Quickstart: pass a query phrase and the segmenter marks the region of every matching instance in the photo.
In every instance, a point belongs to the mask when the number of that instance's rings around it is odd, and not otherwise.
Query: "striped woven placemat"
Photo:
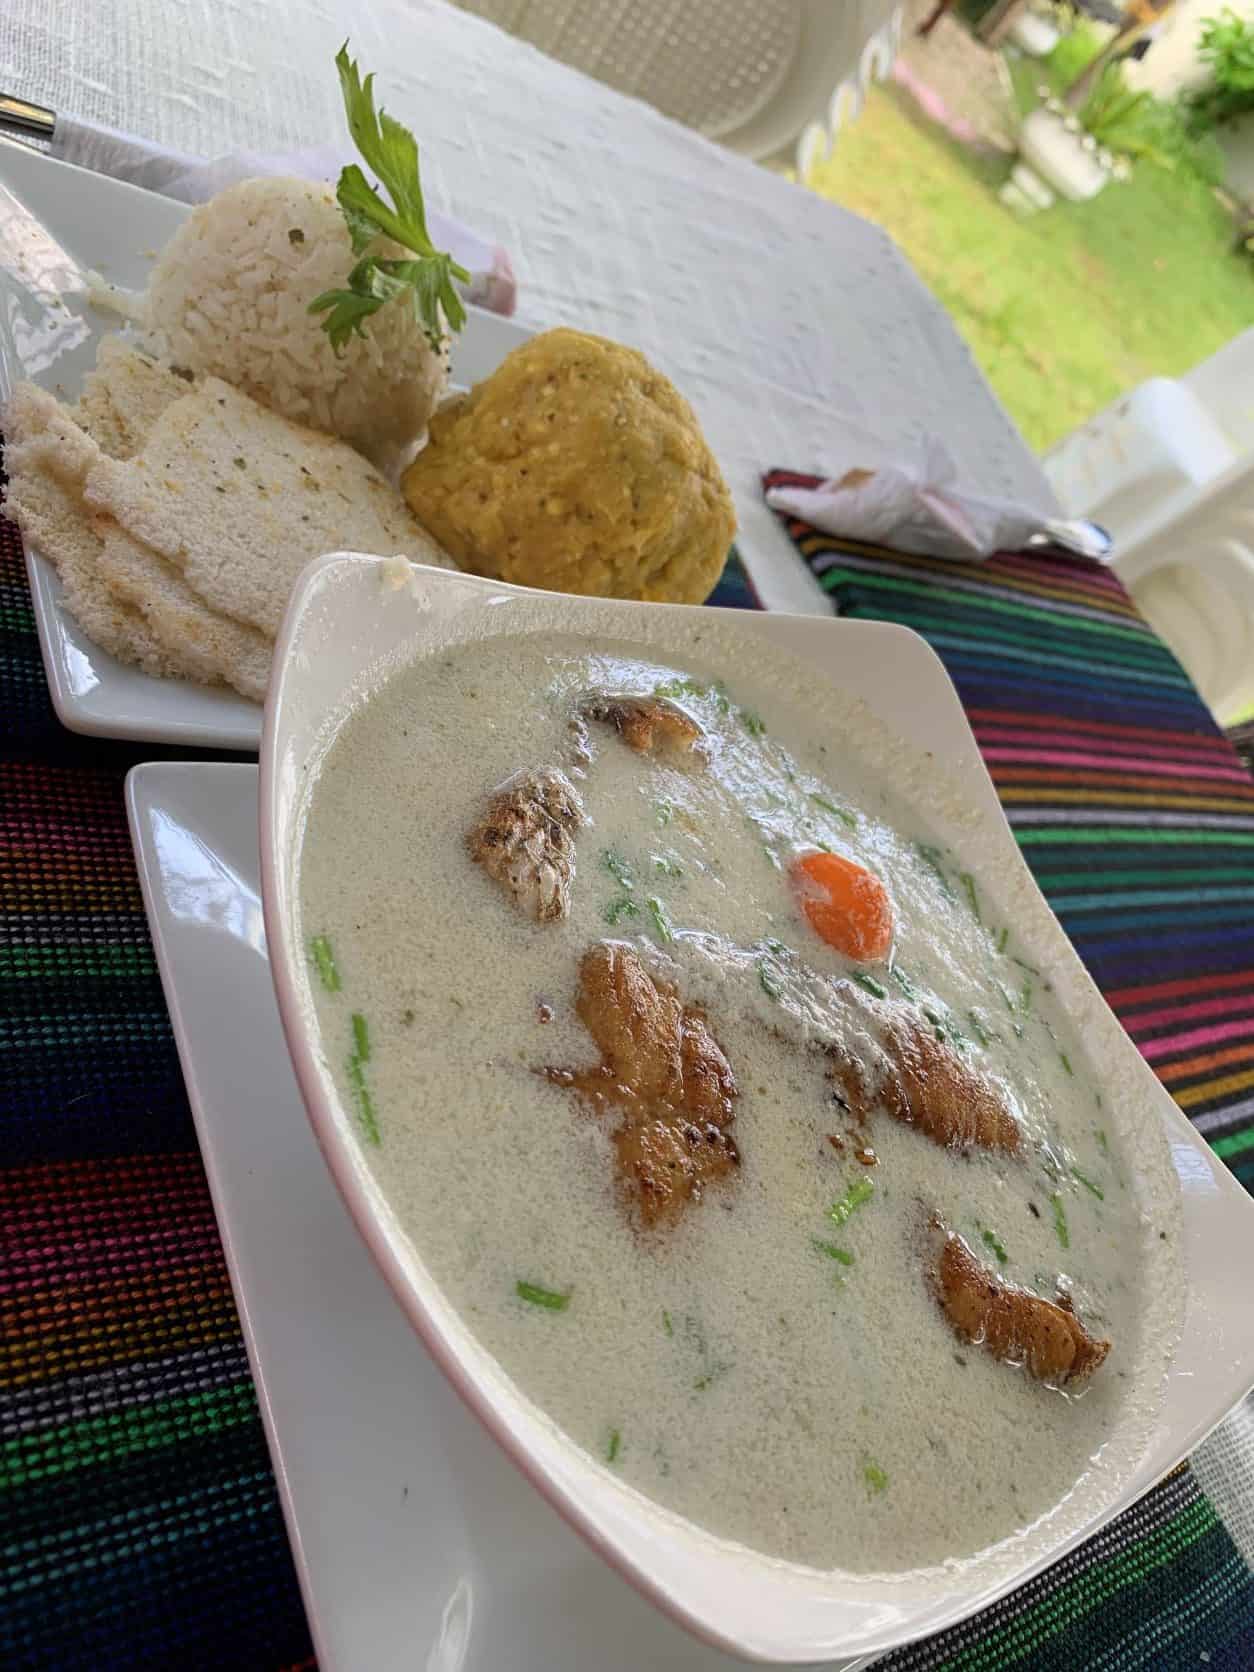
[[[0,768],[0,1668],[81,1669],[137,1667],[276,1672],[312,1667],[308,1634],[142,908],[125,821],[121,782],[129,765],[158,751],[73,737],[57,725],[48,700],[17,537],[0,523],[0,701],[6,721]],[[1085,1548],[962,1630],[889,1658],[895,1672],[928,1668],[1161,1668],[1254,1665],[1254,1584],[1196,1480],[1183,1469]],[[734,568],[719,602],[753,603]]]

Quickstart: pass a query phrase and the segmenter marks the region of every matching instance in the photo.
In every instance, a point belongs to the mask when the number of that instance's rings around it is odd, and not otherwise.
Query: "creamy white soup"
[[[351,715],[332,743],[310,790],[299,870],[300,922],[324,1050],[370,1169],[446,1295],[519,1388],[608,1470],[709,1531],[817,1568],[895,1572],[983,1550],[1053,1511],[1094,1464],[1123,1413],[1144,1324],[1142,1270],[1171,1225],[1147,1210],[1081,1047],[1010,919],[986,887],[894,797],[890,761],[870,762],[801,693],[748,667],[648,659],[638,648],[545,633],[452,648],[397,673]]]

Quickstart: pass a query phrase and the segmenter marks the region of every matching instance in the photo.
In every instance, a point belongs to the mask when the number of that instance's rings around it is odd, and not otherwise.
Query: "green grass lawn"
[[[1254,323],[1254,261],[1231,252],[1233,227],[1207,187],[1185,168],[1169,171],[1141,161],[1128,184],[1114,183],[1089,204],[1061,204],[1028,220],[1018,221],[995,197],[1009,166],[977,160],[914,110],[904,93],[874,89],[860,120],[840,136],[835,155],[809,182],[821,194],[877,222],[891,234],[954,320],[998,394],[1034,448],[1043,450],[1127,389],[1152,375],[1177,375]]]

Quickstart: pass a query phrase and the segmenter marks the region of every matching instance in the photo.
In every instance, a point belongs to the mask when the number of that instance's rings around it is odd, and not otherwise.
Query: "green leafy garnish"
[[[682,696],[705,697],[709,692],[709,687],[690,677],[678,677],[654,686],[654,695],[665,698],[674,698]]]
[[[978,1012],[971,1008],[967,1013],[968,1020],[975,1037],[982,1046],[987,1047],[991,1041],[991,1036],[983,1024]]]
[[[846,1223],[855,1210],[869,1201],[874,1193],[874,1184],[868,1177],[856,1179],[828,1211],[828,1216],[837,1226]]]
[[[891,973],[893,978],[897,983],[906,997],[913,1000],[916,996],[916,990],[913,983],[900,966],[895,964],[892,968]]]
[[[672,1320],[668,1310],[663,1309],[662,1315],[664,1331],[668,1337],[673,1337],[674,1332]]]
[[[1009,940],[1009,930],[1008,926],[1004,926],[999,933],[996,944],[996,950],[1000,953],[1004,953]]]
[[[616,924],[622,916],[638,916],[640,907],[628,896],[623,896],[611,902],[606,906],[603,914],[606,922],[612,925]]]
[[[610,1431],[606,1451],[607,1462],[613,1464],[618,1458],[621,1448],[621,1432],[616,1428]]]
[[[943,866],[943,856],[941,850],[934,845],[919,842],[914,844],[916,854],[923,863],[936,877],[946,898],[953,900],[954,892]]]
[[[371,1095],[365,1081],[362,1060],[355,1050],[349,1057],[347,1063],[347,1072],[357,1105],[358,1121],[366,1141],[376,1147],[380,1144],[381,1138]]]
[[[652,859],[654,870],[661,874],[674,879],[682,879],[684,875],[683,868],[679,861],[669,855],[659,854],[653,854]]]
[[[1032,1004],[1033,990],[1032,980],[1029,976],[1024,981],[1018,1000],[1018,1009],[1021,1016],[1029,1013]]]
[[[886,987],[874,977],[860,970],[854,970],[851,978],[873,996],[879,999],[884,999],[889,995]]]
[[[740,720],[750,735],[756,738],[762,736],[766,729],[764,722],[754,711],[744,708],[740,709]]]
[[[1070,1245],[1069,1232],[1063,1201],[1060,1193],[1056,1192],[1050,1196],[1054,1224],[1057,1236],[1062,1248],[1068,1249]]]
[[[660,826],[664,827],[670,824],[674,815],[674,803],[664,800],[655,804],[655,814],[657,822]]]
[[[813,1237],[812,1242],[816,1250],[835,1260],[842,1265],[848,1267],[855,1263],[855,1256],[849,1251],[833,1243]]]
[[[863,1466],[864,1478],[868,1486],[873,1493],[879,1493],[886,1489],[889,1479],[888,1474],[872,1460],[868,1459]]]
[[[1066,1073],[1070,1076],[1074,1076],[1074,1070],[1070,1060],[1066,1052],[1060,1049],[1058,1053],[1062,1065]]]
[[[973,914],[978,922],[982,921],[979,904],[977,887],[973,876],[968,872],[963,871],[959,876]]]
[[[406,297],[431,347],[438,349],[448,331],[456,332],[465,324],[466,312],[453,280],[468,281],[470,274],[446,252],[438,251],[428,235],[420,178],[418,146],[412,132],[374,105],[373,74],[363,80],[344,43],[336,58],[349,131],[360,154],[393,200],[390,208],[356,163],[341,171],[336,192],[357,261],[347,277],[346,287],[322,293],[309,304],[310,313],[324,313],[323,327],[337,353],[355,335],[364,335],[365,322],[389,300]],[[392,259],[364,253],[380,234],[410,250],[417,259]]]
[[[1089,1178],[1079,1169],[1073,1166],[1071,1169],[1072,1175],[1077,1181],[1099,1200],[1104,1200],[1104,1190]]]
[[[354,1053],[359,1062],[364,1063],[370,1059],[371,1051],[367,1024],[364,1015],[354,1012],[351,1017],[351,1023],[354,1041]]]
[[[994,1232],[990,1229],[982,1228],[981,1235],[983,1242],[993,1253],[1000,1264],[1008,1263],[1008,1254],[1003,1244]]]
[[[779,984],[773,979],[765,960],[759,960],[757,964],[757,970],[759,982],[762,989],[771,1000],[778,1002],[780,994]]]
[[[516,1296],[530,1304],[553,1311],[564,1311],[568,1306],[571,1296],[571,1290],[564,1293],[548,1290],[540,1286],[524,1280],[518,1280],[515,1286]]]
[[[319,978],[325,990],[329,992],[336,992],[340,990],[341,982],[329,940],[325,935],[314,936],[311,945],[311,952]]]
[[[1095,1130],[1096,1141],[1104,1154],[1109,1154],[1109,1142],[1106,1132],[1099,1128]]]
[[[646,902],[658,935],[663,942],[669,943],[674,940],[674,930],[663,903],[655,896],[649,896]]]
[[[811,793],[809,799],[816,805],[839,819],[851,829],[857,828],[857,819],[849,810],[834,803],[825,796],[815,793]]]
[[[613,849],[605,849],[602,854],[602,862],[605,868],[624,891],[630,891],[634,886],[634,881],[626,860]]]

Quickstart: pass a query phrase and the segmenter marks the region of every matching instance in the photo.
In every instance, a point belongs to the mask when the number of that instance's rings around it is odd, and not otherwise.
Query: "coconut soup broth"
[[[1065,1019],[991,898],[890,797],[891,761],[872,776],[790,687],[639,660],[635,649],[546,634],[459,648],[406,669],[351,717],[333,744],[311,797],[300,869],[300,913],[327,1060],[359,1122],[367,1162],[445,1293],[519,1386],[581,1445],[649,1496],[721,1535],[817,1568],[895,1571],[973,1553],[1028,1525],[1068,1495],[1118,1421],[1140,1330],[1137,1269],[1158,1229],[1138,1213],[1125,1160]],[[581,957],[606,938],[631,943],[650,972],[701,1008],[735,1075],[737,1168],[670,1224],[644,1228],[615,1169],[614,1110],[599,1109],[542,1071],[594,1066],[599,1053],[574,1010]],[[589,821],[579,834],[569,917],[537,924],[468,856],[467,834],[496,785],[523,766],[571,765],[571,711],[588,690],[666,694],[710,733],[711,763],[696,773],[633,752],[609,726],[590,726],[591,763],[576,783]],[[879,1112],[858,1126],[825,1073],[824,1043],[873,1054],[864,1016],[815,998],[825,979],[857,971],[868,999],[892,1002],[1005,1088],[1028,1141],[1023,1156],[955,1152]],[[939,1214],[996,1275],[1051,1299],[1066,1294],[1089,1331],[1113,1342],[1107,1361],[1078,1396],[1048,1386],[955,1335],[927,1278],[926,1225]],[[863,862],[886,883],[896,917],[891,959],[858,965],[828,947],[802,916],[788,867],[797,852],[827,849]]]

